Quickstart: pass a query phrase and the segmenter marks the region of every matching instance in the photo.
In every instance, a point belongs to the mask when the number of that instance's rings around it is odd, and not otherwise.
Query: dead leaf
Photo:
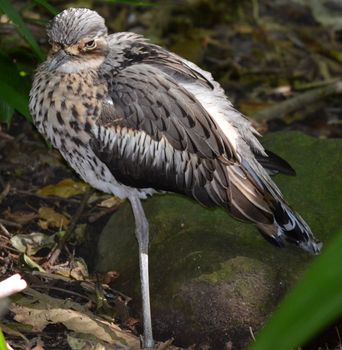
[[[103,279],[103,283],[109,285],[117,279],[120,275],[117,271],[109,271],[104,275]]]
[[[67,341],[72,350],[109,350],[113,349],[113,346],[100,342],[97,338],[91,335],[86,335],[77,333],[67,334]]]
[[[44,344],[42,340],[40,339],[38,339],[37,344],[32,348],[29,350],[45,350]]]
[[[45,196],[55,196],[63,198],[69,198],[77,195],[86,193],[89,190],[90,186],[84,182],[80,181],[75,181],[71,179],[65,179],[54,185],[48,185],[42,188],[37,191],[37,194]]]
[[[102,201],[97,205],[100,207],[111,208],[117,206],[118,206],[124,201],[119,198],[115,196],[111,196],[111,197],[106,199]]]
[[[52,227],[60,229],[61,228],[66,228],[68,225],[70,221],[66,216],[55,211],[54,209],[46,207],[41,207],[38,212],[39,214],[40,219],[39,224],[43,229],[47,229],[48,227]]]
[[[7,220],[16,222],[16,223],[24,225],[31,222],[31,221],[37,217],[37,214],[33,212],[17,211],[12,213],[9,209],[4,212],[4,216]]]
[[[70,274],[71,277],[76,280],[85,280],[89,275],[87,266],[85,262],[82,258],[76,258],[78,259],[74,259],[74,267],[71,269]]]
[[[67,263],[67,264],[64,263],[60,265],[55,265],[50,267],[50,271],[54,273],[67,278],[70,279],[70,278],[74,280],[82,281],[86,280],[89,276],[88,270],[87,266],[85,262],[82,258],[74,258],[72,264]]]
[[[54,324],[61,323],[70,330],[94,335],[98,338],[111,344],[117,337],[113,331],[104,328],[99,321],[97,321],[88,316],[77,311],[59,308],[47,308],[48,306],[44,306],[48,309],[38,309],[14,305],[10,308],[15,314],[15,320],[18,322],[30,325],[37,331],[42,331],[49,324]]]
[[[54,235],[50,236],[40,232],[33,232],[29,234],[18,234],[14,236],[10,239],[12,246],[22,253],[25,253],[29,255],[35,255],[40,249],[45,248],[50,248],[54,246],[55,242]]]
[[[28,288],[23,292],[21,297],[16,299],[16,302],[10,304],[9,309],[14,313],[16,321],[31,326],[35,330],[42,331],[47,325],[61,323],[70,330],[79,333],[87,334],[87,338],[91,335],[97,338],[99,343],[102,341],[111,344],[120,344],[120,349],[139,349],[139,339],[128,332],[122,330],[115,324],[108,322],[93,314],[82,305],[69,299],[58,299],[32,289]]]
[[[171,347],[173,340],[174,342],[174,338],[172,338],[164,342],[159,343],[157,349],[158,350],[166,350],[170,349],[170,345]]]

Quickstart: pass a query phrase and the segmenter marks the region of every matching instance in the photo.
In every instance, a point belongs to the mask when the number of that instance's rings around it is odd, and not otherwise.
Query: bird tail
[[[319,241],[315,239],[309,227],[299,214],[293,211],[286,203],[279,199],[276,203],[273,214],[274,216],[274,223],[270,225],[268,224],[257,224],[258,228],[264,237],[272,243],[281,247],[288,243],[294,244],[307,251],[313,254],[319,254],[323,244]]]
[[[259,230],[265,238],[274,244],[281,247],[288,243],[294,244],[307,251],[313,254],[319,254],[323,244],[314,238],[314,236],[309,227],[301,216],[289,207],[287,203],[284,200],[280,192],[271,179],[268,180],[258,175],[246,160],[244,160],[243,165],[253,180],[255,184],[264,194],[268,198],[273,217],[273,223],[267,223],[258,221],[254,221]]]

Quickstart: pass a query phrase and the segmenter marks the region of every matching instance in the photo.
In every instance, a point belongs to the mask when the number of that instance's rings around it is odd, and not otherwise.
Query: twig
[[[224,70],[231,69],[231,68],[239,72],[242,70],[242,67],[232,59],[228,57],[228,58],[223,59],[219,59],[212,57],[207,57],[206,60],[211,63],[215,64],[215,66],[219,69]]]
[[[339,79],[341,78],[331,78],[333,79],[315,81],[307,83],[303,83],[299,84],[299,83],[294,85],[294,90],[299,91],[308,90],[322,87],[336,83],[341,80]]]
[[[118,207],[122,204],[120,203],[119,205],[115,205],[112,207],[104,209],[100,211],[89,216],[88,221],[90,223],[94,223],[98,220],[104,216],[112,213],[118,210]]]
[[[17,228],[22,228],[22,225],[14,222],[3,219],[0,218],[0,224]]]
[[[0,194],[0,205],[4,199],[5,199],[9,192],[11,187],[9,183],[7,183],[4,188],[2,192]]]
[[[1,230],[7,238],[11,238],[11,235],[4,225],[1,223],[0,224],[0,228]]]
[[[249,327],[249,332],[251,336],[251,337],[255,343],[255,341],[256,341],[254,333],[252,327]]]
[[[14,139],[14,137],[6,133],[0,129],[0,138],[5,140],[8,141],[13,141]]]
[[[35,197],[43,200],[62,201],[66,201],[72,203],[79,204],[79,200],[70,198],[66,198],[54,196],[45,196],[37,194],[32,192],[22,190],[18,190],[14,189],[10,192],[13,194],[25,195]]]
[[[89,199],[93,191],[89,191],[84,194],[84,195],[80,204],[75,214],[72,219],[70,224],[67,229],[65,234],[63,236],[59,241],[57,246],[49,255],[45,264],[43,265],[54,265],[60,254],[63,247],[75,228],[77,223],[80,218]]]
[[[112,288],[106,284],[97,281],[97,283],[104,291],[106,295],[110,294],[117,295],[123,298],[125,301],[127,303],[132,300],[132,298],[125,294],[117,290]],[[95,293],[97,287],[91,282],[87,281],[81,281],[80,284],[81,287],[85,290],[92,293]]]
[[[254,115],[254,119],[258,121],[265,121],[282,118],[283,116],[320,99],[326,98],[328,96],[336,94],[342,94],[342,82],[341,80],[330,85],[310,91],[306,92],[302,94],[263,110],[259,112]]]
[[[69,294],[74,296],[79,297],[88,301],[92,301],[91,300],[90,298],[86,296],[70,290],[57,287],[45,285],[40,285],[30,284],[30,287],[34,289],[44,289],[60,291],[64,293]]]
[[[258,0],[252,0],[252,7],[253,13],[253,17],[256,23],[259,24],[260,22],[259,4]]]
[[[337,326],[335,326],[335,328],[338,338],[340,348],[341,348],[342,342],[341,343],[341,338],[339,330]]]

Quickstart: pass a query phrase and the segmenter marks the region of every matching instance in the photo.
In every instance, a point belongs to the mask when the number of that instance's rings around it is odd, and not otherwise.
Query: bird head
[[[108,52],[107,31],[104,20],[97,12],[84,8],[69,8],[56,15],[49,24],[47,29],[47,33],[51,47],[48,56],[48,66],[51,71],[57,71],[69,73],[79,72],[86,69],[97,68],[104,60]]]

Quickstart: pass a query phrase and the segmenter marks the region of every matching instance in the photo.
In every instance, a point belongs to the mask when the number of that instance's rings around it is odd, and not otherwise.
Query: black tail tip
[[[305,237],[306,236],[301,236],[294,238],[293,235],[288,235],[288,232],[282,230],[277,224],[273,225],[256,224],[259,231],[265,239],[274,245],[278,247],[285,247],[288,245],[295,245],[311,254],[316,255],[320,254],[323,244],[321,241],[317,240],[313,237],[311,233]]]

